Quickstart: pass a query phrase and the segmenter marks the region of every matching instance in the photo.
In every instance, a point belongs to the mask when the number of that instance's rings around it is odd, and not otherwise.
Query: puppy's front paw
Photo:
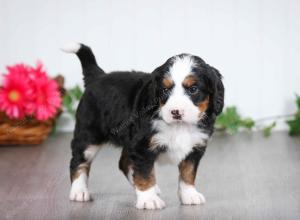
[[[70,193],[69,198],[72,201],[84,202],[92,200],[89,192],[87,186],[85,175],[81,175],[75,180],[74,180],[72,184]]]
[[[161,190],[157,184],[156,183],[155,188],[156,194],[159,195],[161,194]]]
[[[137,199],[136,208],[139,209],[161,209],[165,207],[165,203],[159,196],[155,195],[154,195],[150,197],[144,197],[146,198],[141,197]]]
[[[181,188],[179,189],[178,194],[182,204],[185,205],[195,205],[204,204],[206,201],[204,196],[196,190],[194,186],[187,186],[183,188]]]
[[[139,209],[162,209],[166,206],[164,201],[157,195],[155,186],[145,191],[136,190],[137,196],[136,208]]]
[[[77,189],[79,190],[74,191],[76,190],[71,190],[69,198],[71,201],[84,202],[90,201],[91,199],[90,193],[89,193],[87,189]]]

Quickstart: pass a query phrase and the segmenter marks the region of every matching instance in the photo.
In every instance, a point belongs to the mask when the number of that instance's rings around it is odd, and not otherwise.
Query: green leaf
[[[75,118],[75,116],[76,110],[72,107],[74,106],[66,106],[67,111],[71,116]]]
[[[230,106],[232,107],[227,107],[221,115],[217,118],[215,127],[220,130],[225,130],[230,134],[234,134],[238,132],[240,128],[244,127],[248,129],[252,129],[255,124],[255,122],[250,118],[242,119],[238,112],[236,107],[234,106]]]
[[[75,117],[75,110],[73,108],[73,99],[68,93],[64,96],[63,101],[63,105],[68,113],[71,114],[72,117]]]
[[[294,117],[286,122],[288,124],[289,128],[289,134],[292,136],[300,135],[300,96],[296,95],[296,101],[295,101],[298,108],[298,110],[295,114]]]
[[[298,95],[296,95],[296,102],[299,112],[300,110],[300,96]]]
[[[225,128],[230,126],[234,127],[239,124],[240,117],[237,112],[236,107],[227,107],[225,111],[218,117],[216,123],[222,127],[224,127]]]
[[[255,126],[255,122],[253,119],[249,118],[242,119],[235,106],[230,106],[232,107],[227,107],[221,115],[217,118],[215,127],[220,130],[224,130],[228,132],[230,134],[234,134],[238,132],[240,128],[246,128],[250,130]]]
[[[295,117],[295,118],[288,121],[287,122],[287,123],[289,127],[289,134],[292,136],[300,135],[300,117]]]
[[[239,129],[238,125],[232,124],[233,125],[229,125],[227,128],[227,132],[232,135],[237,133]]]
[[[262,129],[263,133],[263,134],[265,137],[269,137],[271,134],[272,129],[276,126],[276,122],[273,122],[273,123],[267,126]]]
[[[63,99],[63,105],[66,107],[72,105],[73,99],[72,101],[72,97],[67,93],[69,92],[67,92]]]
[[[255,126],[255,121],[250,118],[245,118],[247,119],[241,120],[241,125],[246,128],[250,130]]]
[[[71,96],[75,98],[75,100],[80,100],[80,97],[81,99],[83,93],[81,89],[77,84],[76,86],[68,91]]]
[[[83,92],[79,86],[77,85],[72,88],[68,90],[67,90],[66,94],[63,99],[63,105],[68,113],[73,117],[75,118],[76,111],[75,104],[76,106],[76,101],[79,101],[81,98],[83,94]]]

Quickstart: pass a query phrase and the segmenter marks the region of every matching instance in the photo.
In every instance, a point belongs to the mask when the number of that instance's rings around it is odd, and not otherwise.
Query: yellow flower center
[[[13,102],[18,102],[20,99],[20,93],[18,91],[14,90],[13,90],[9,92],[8,95],[8,99]]]

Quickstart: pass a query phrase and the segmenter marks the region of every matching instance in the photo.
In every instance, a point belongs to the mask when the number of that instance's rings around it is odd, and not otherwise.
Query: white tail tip
[[[81,47],[82,46],[78,43],[69,43],[67,44],[60,49],[63,51],[69,53],[77,53]]]

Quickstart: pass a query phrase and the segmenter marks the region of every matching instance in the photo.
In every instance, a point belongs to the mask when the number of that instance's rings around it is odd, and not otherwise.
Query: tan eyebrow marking
[[[164,87],[167,88],[171,88],[174,84],[173,80],[169,78],[164,78],[162,84],[163,82]]]
[[[195,76],[191,75],[187,76],[184,80],[182,84],[184,85],[182,86],[189,87],[190,87],[195,84],[197,80]]]

